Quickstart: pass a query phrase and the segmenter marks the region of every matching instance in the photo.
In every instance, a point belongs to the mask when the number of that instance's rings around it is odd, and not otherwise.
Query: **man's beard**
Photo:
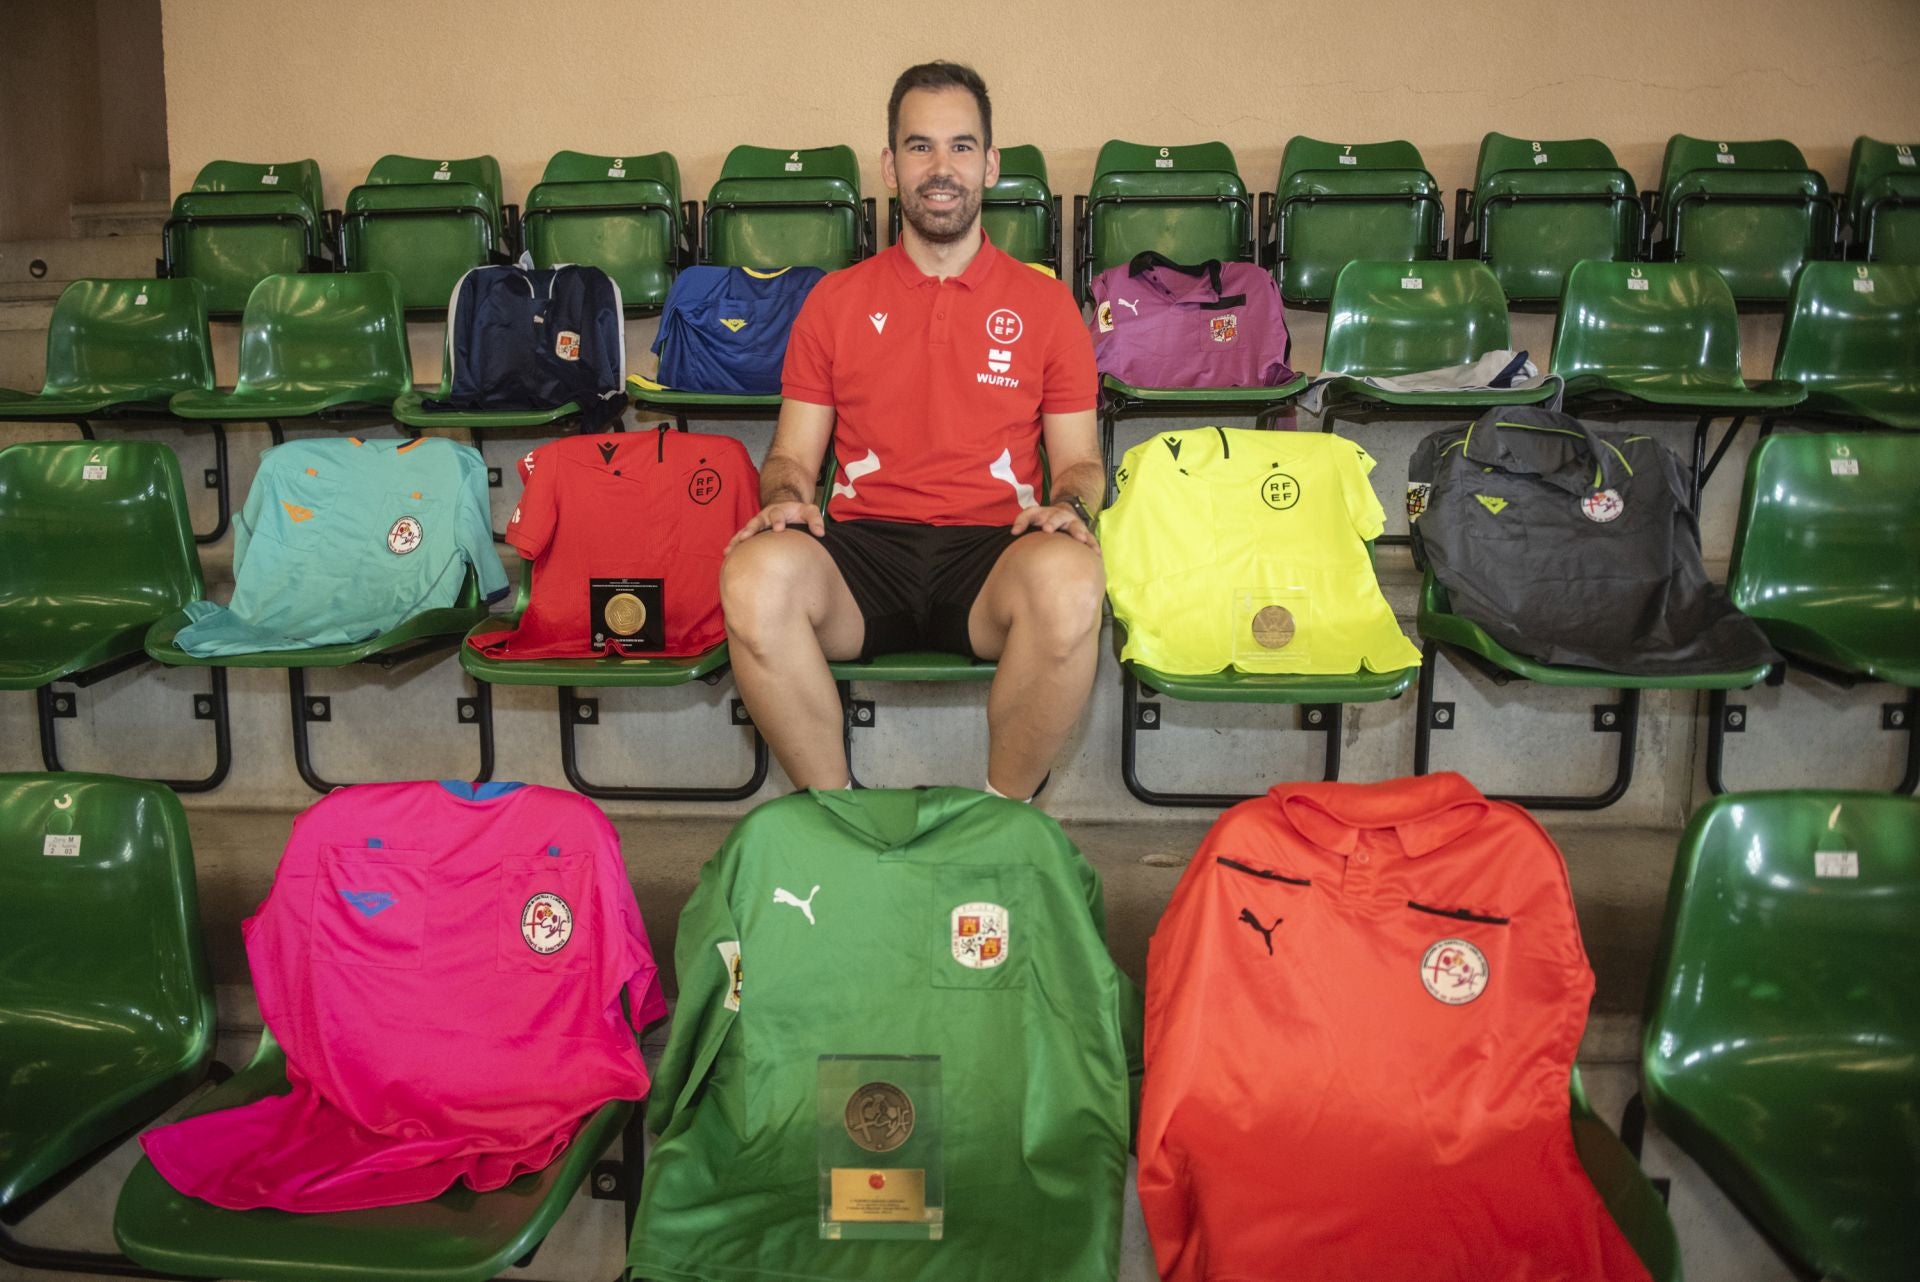
[[[901,205],[903,217],[924,240],[937,244],[951,243],[963,237],[973,226],[981,207],[981,192],[963,188],[956,184],[924,184],[920,190],[901,192]],[[961,199],[954,205],[938,211],[925,203],[924,192],[949,191],[959,193]]]

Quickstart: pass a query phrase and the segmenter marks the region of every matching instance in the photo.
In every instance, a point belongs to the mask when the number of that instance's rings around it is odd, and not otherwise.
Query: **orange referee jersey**
[[[1169,1282],[1588,1282],[1649,1277],[1579,1164],[1569,1122],[1568,1080],[1594,988],[1560,852],[1522,807],[1489,801],[1458,774],[1370,784],[1289,783],[1231,809],[1213,827],[1183,877],[1150,945],[1138,1187],[1162,1278]]]

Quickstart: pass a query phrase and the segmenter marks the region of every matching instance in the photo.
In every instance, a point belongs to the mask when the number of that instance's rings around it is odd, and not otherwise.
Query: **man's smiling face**
[[[984,189],[998,179],[999,154],[985,145],[983,124],[974,96],[962,87],[911,90],[901,99],[896,140],[883,156],[883,172],[888,185],[898,189],[903,219],[925,240],[936,244],[951,243],[967,235],[977,221]]]

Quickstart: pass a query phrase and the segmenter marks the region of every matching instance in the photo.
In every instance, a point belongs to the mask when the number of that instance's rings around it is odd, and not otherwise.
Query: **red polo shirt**
[[[899,245],[824,278],[808,297],[792,329],[783,372],[784,396],[835,409],[835,469],[828,514],[835,520],[870,519],[943,525],[1006,525],[1045,495],[1039,447],[1042,414],[1086,411],[1097,405],[1097,376],[1091,341],[1068,286],[1007,256],[983,238],[982,248],[962,275],[944,279],[923,274]]]

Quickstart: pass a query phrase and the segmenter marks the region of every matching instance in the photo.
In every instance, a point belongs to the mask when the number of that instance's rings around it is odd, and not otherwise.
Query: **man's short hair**
[[[973,95],[981,117],[983,134],[980,145],[985,148],[992,147],[992,120],[990,99],[984,82],[977,72],[967,65],[942,60],[912,66],[898,77],[893,87],[888,104],[888,148],[896,147],[900,104],[908,92],[916,89],[933,90],[963,88]]]

